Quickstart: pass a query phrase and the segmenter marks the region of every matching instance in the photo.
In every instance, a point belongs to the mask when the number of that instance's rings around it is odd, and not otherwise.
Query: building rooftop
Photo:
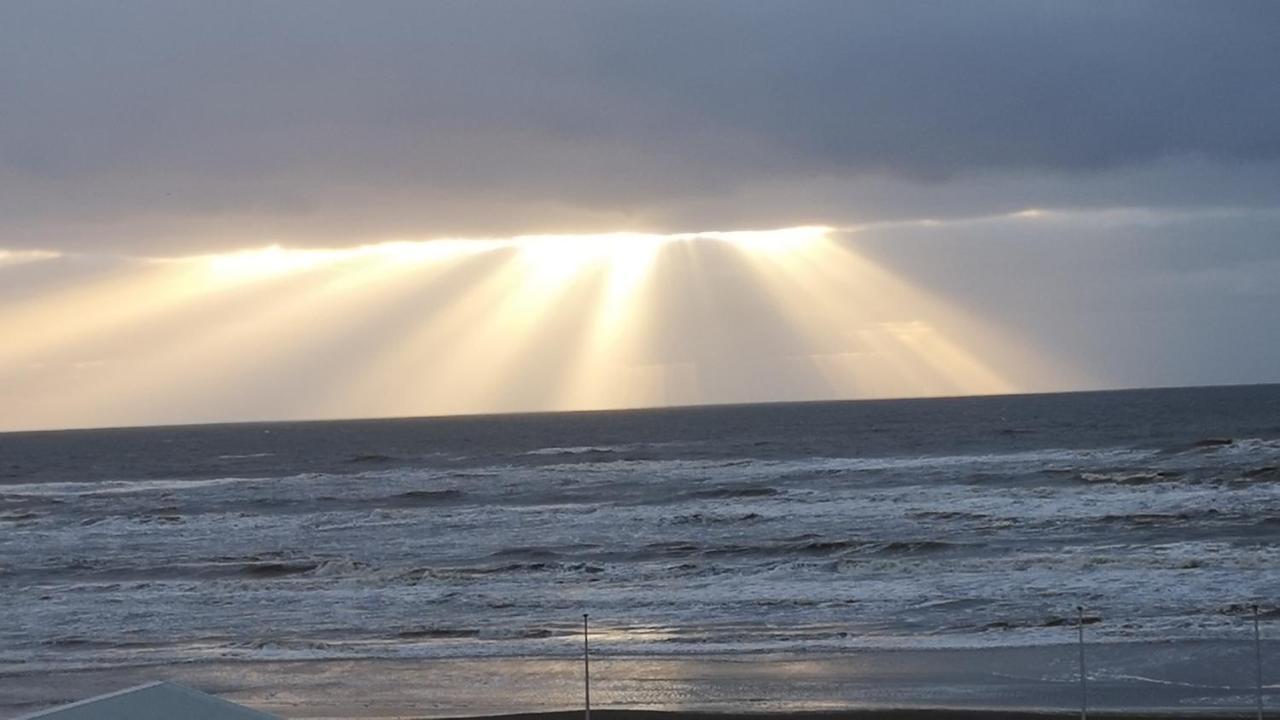
[[[248,708],[176,683],[168,682],[154,682],[22,716],[14,720],[173,720],[178,717],[187,720],[280,720],[277,716]]]

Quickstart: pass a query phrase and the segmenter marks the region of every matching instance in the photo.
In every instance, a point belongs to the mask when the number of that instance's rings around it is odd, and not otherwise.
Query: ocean
[[[94,430],[0,434],[0,618],[0,709],[57,699],[58,680],[125,668],[288,667],[288,662],[395,668],[448,661],[497,668],[524,660],[571,661],[580,651],[582,614],[590,613],[595,654],[622,669],[697,659],[725,663],[823,658],[833,663],[919,651],[1010,658],[1006,667],[1073,688],[1070,662],[1028,671],[1024,654],[1074,643],[1077,606],[1084,607],[1090,646],[1113,646],[1111,678],[1199,686],[1173,648],[1252,648],[1251,604],[1261,603],[1264,626],[1280,617],[1280,385],[966,398],[755,405],[579,413]],[[1125,647],[1166,647],[1165,665],[1125,663]],[[820,704],[858,700],[841,684],[829,693],[778,686]]]

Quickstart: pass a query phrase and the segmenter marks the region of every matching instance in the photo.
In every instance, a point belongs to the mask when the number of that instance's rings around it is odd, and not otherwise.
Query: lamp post
[[[1256,693],[1256,704],[1257,720],[1262,720],[1264,711],[1263,696],[1262,657],[1260,639],[1260,621],[1259,606],[1255,603],[1252,608],[1253,610],[1253,617],[1255,649]]]
[[[588,634],[588,614],[584,613],[583,617],[584,683],[584,693],[585,709],[584,720],[590,720],[591,714],[590,691],[589,643]]]
[[[1085,657],[1084,632],[1084,622],[1083,607],[1078,605],[1078,638],[1079,660],[1079,668],[1081,687],[1081,720],[1087,720],[1087,681]]]

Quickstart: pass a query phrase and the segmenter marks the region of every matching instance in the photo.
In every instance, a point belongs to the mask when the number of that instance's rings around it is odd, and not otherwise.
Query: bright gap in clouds
[[[1063,378],[1031,349],[860,257],[841,232],[822,226],[778,230],[657,234],[629,233],[389,242],[342,249],[266,248],[214,255],[121,261],[78,281],[35,289],[0,311],[0,334],[16,340],[0,348],[0,429],[216,421],[592,409],[700,403],[997,393],[1043,388]]]
[[[519,236],[507,239],[442,239],[423,241],[391,241],[343,249],[289,249],[274,245],[263,248],[202,256],[151,259],[157,263],[203,264],[216,276],[234,279],[257,278],[309,270],[332,265],[363,261],[406,263],[438,261],[502,249],[518,250],[537,260],[539,265],[556,266],[558,269],[542,268],[549,272],[571,272],[575,267],[605,259],[634,257],[636,253],[669,242],[708,240],[733,243],[745,247],[777,246],[806,241],[829,234],[832,228],[814,226],[765,231],[743,231],[666,234],[621,233]]]
[[[0,250],[0,268],[12,265],[18,265],[52,259],[59,257],[59,253],[44,251],[12,251]]]

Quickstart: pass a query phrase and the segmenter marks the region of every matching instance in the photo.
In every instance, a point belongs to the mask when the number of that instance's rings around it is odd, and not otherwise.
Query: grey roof
[[[154,682],[23,716],[14,720],[151,720],[280,720],[277,716],[250,709],[182,685],[170,682]]]

